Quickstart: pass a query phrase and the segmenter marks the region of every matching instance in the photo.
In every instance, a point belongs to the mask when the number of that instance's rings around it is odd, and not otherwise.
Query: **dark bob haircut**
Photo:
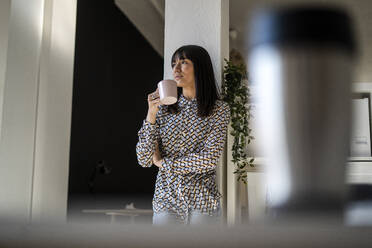
[[[175,51],[172,57],[171,61],[171,65],[173,65],[177,59],[188,59],[192,61],[194,69],[196,96],[198,108],[198,117],[206,117],[211,114],[217,99],[220,99],[219,93],[216,86],[216,82],[215,78],[212,64],[211,59],[207,51],[202,47],[195,45],[187,45],[179,48]],[[172,113],[178,113],[177,103],[174,104],[168,106],[168,110]],[[178,99],[182,92],[182,88],[178,88]]]

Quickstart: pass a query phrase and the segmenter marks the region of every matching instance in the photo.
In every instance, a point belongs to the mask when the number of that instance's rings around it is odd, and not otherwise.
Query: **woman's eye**
[[[187,62],[186,61],[182,61],[182,64],[187,64]]]

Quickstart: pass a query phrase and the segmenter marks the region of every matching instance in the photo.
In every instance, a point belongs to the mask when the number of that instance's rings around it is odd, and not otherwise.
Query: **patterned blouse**
[[[149,167],[153,165],[152,158],[157,141],[163,159],[162,168],[158,172],[153,200],[153,208],[154,212],[168,211],[177,214],[175,215],[184,221],[188,216],[190,211],[197,210],[211,215],[217,209],[221,195],[218,191],[216,183],[216,167],[220,156],[223,150],[226,138],[227,128],[230,118],[230,109],[226,102],[217,100],[211,115],[205,118],[197,117],[197,103],[196,99],[188,100],[181,94],[178,103],[179,112],[176,114],[167,113],[165,107],[161,105],[156,117],[156,123],[152,124],[144,120],[143,125],[138,133],[139,140],[136,146],[137,157],[139,164],[143,167]]]

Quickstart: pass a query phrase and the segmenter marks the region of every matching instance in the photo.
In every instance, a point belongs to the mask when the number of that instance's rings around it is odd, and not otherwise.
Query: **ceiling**
[[[164,41],[164,22],[165,4],[165,0],[115,0],[115,3],[119,8],[128,18],[136,27],[140,32],[148,41],[151,45],[157,52],[157,53],[163,57]]]

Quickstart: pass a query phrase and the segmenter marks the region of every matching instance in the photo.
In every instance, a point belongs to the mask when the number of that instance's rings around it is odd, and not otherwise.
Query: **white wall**
[[[8,45],[5,83],[4,87],[3,124],[1,129],[0,152],[0,217],[20,221],[39,220],[59,220],[64,219],[66,214],[70,128],[72,93],[72,84],[74,49],[76,5],[76,0],[11,0],[9,27],[9,41]]]
[[[172,78],[171,67],[171,57],[174,51],[182,45],[193,44],[199,45],[205,48],[211,56],[216,79],[220,86],[223,67],[223,59],[228,57],[228,50],[229,4],[228,0],[190,0],[186,1],[178,0],[166,0],[165,19],[165,27],[164,72],[164,78]]]
[[[3,94],[4,88],[5,75],[6,67],[7,56],[8,38],[8,27],[9,23],[10,5],[10,0],[1,0],[0,3],[0,129],[1,131],[2,116]]]

